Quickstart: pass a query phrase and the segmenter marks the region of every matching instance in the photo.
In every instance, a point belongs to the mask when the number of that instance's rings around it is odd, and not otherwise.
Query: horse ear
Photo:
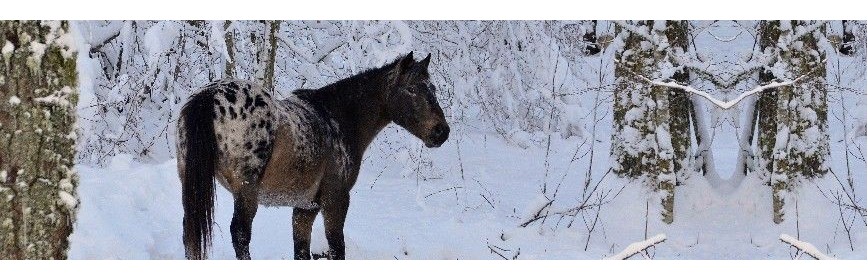
[[[413,53],[412,51],[409,53],[404,57],[403,57],[399,63],[400,68],[402,72],[407,69],[409,69],[411,65],[415,62],[413,59]]]
[[[431,54],[429,53],[424,59],[419,62],[419,64],[422,68],[426,68],[427,69],[430,62]]]

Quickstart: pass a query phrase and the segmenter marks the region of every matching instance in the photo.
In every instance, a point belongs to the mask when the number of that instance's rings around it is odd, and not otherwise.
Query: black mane
[[[295,89],[292,93],[302,98],[303,100],[310,101],[310,99],[317,99],[315,95],[328,94],[336,93],[345,95],[359,93],[358,86],[370,83],[376,78],[381,78],[387,76],[389,71],[391,71],[398,63],[402,58],[400,56],[393,61],[382,66],[367,69],[359,73],[342,79],[317,89]]]

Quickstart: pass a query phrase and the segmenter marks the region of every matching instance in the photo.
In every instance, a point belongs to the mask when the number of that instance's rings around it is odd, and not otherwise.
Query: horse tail
[[[201,92],[194,95],[182,109],[179,122],[182,122],[184,129],[178,132],[187,141],[182,141],[178,148],[185,150],[178,154],[183,157],[178,159],[179,163],[183,161],[182,188],[182,195],[184,216],[183,221],[183,237],[187,259],[202,259],[207,258],[207,250],[211,243],[211,237],[215,194],[215,185],[214,180],[217,156],[217,146],[214,128],[214,99],[213,94],[206,92]]]

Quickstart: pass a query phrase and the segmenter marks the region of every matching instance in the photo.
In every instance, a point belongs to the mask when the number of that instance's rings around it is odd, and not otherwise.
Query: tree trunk
[[[854,43],[855,45],[855,37],[853,32],[852,21],[843,20],[841,23],[842,25],[842,41],[839,50],[841,54],[849,56],[855,53]]]
[[[67,22],[0,21],[0,47],[2,51],[0,58],[0,183],[0,259],[65,259],[69,246],[68,237],[71,233],[78,202],[76,195],[77,177],[73,168],[75,138],[74,125],[77,96],[75,54]]]
[[[614,115],[613,154],[616,160],[614,171],[619,175],[642,180],[653,189],[662,194],[661,202],[662,210],[661,217],[663,222],[671,224],[674,220],[674,194],[676,185],[675,162],[682,162],[686,157],[683,136],[672,138],[673,116],[678,119],[673,127],[680,133],[689,130],[689,122],[690,108],[683,105],[684,101],[679,98],[677,92],[672,92],[667,87],[653,86],[641,80],[637,75],[659,79],[661,64],[667,57],[664,51],[651,47],[643,36],[631,33],[624,37],[624,50],[616,54],[616,88],[614,94]],[[671,34],[674,40],[686,40],[686,27],[680,23],[667,24],[665,27],[655,31],[653,21],[642,21],[635,27],[649,33],[653,32]],[[686,80],[686,73],[680,73],[673,78]],[[670,103],[671,99],[678,103],[673,107]],[[674,145],[680,145],[677,154]]]
[[[276,35],[279,30],[280,25],[280,21],[268,21],[268,55],[265,62],[264,88],[274,93],[275,66],[276,62],[277,43]]]
[[[759,137],[758,142],[760,166],[768,176],[767,182],[772,191],[773,221],[778,224],[784,221],[784,213],[785,196],[802,179],[810,179],[820,177],[827,172],[825,160],[829,153],[829,147],[827,131],[827,94],[824,86],[826,73],[825,54],[819,49],[814,30],[790,41],[781,41],[795,35],[796,27],[808,28],[812,22],[800,21],[769,21],[760,23],[761,48],[776,55],[775,61],[782,63],[791,77],[775,77],[770,71],[762,71],[759,76],[761,83],[766,83],[779,79],[795,79],[805,75],[798,83],[791,85],[768,90],[763,93],[756,104],[759,126]]]
[[[236,78],[235,47],[234,41],[235,39],[234,30],[230,30],[231,25],[231,21],[227,20],[224,23],[224,30],[225,34],[224,36],[227,54],[224,78]]]
[[[582,37],[582,40],[587,44],[583,51],[585,55],[594,55],[600,52],[601,49],[597,40],[596,32],[597,24],[597,20],[591,20],[590,23],[590,30],[586,31]]]
[[[674,171],[680,179],[685,177],[678,174],[682,172],[682,168],[687,164],[688,152],[690,149],[690,121],[692,108],[692,104],[687,96],[686,92],[680,89],[673,89],[669,88],[669,101],[671,114],[670,125],[669,127],[674,155]],[[687,52],[689,44],[688,35],[688,21],[667,21],[665,34],[671,47],[678,48],[682,51]],[[681,84],[687,84],[689,81],[689,72],[686,70],[679,70],[674,73],[672,79]],[[675,67],[681,66],[676,63],[673,63]]]

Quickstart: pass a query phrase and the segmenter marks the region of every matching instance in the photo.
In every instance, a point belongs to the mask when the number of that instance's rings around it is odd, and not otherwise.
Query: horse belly
[[[259,203],[268,206],[285,206],[305,208],[309,209],[318,207],[317,202],[317,196],[325,170],[324,154],[321,149],[312,148],[319,143],[309,143],[303,138],[289,136],[291,134],[300,132],[286,125],[280,125],[276,132],[273,149],[269,160],[264,170],[259,189]]]
[[[319,208],[319,204],[315,202],[317,186],[310,186],[309,188],[302,190],[294,191],[296,192],[277,189],[261,189],[258,196],[259,204],[271,207],[279,207],[277,206],[310,209]]]
[[[282,153],[275,147],[276,149],[263,174],[259,189],[259,203],[268,206],[284,206],[305,208],[308,209],[317,208],[316,197],[319,190],[324,171],[321,163],[300,159],[295,155],[286,153]]]

